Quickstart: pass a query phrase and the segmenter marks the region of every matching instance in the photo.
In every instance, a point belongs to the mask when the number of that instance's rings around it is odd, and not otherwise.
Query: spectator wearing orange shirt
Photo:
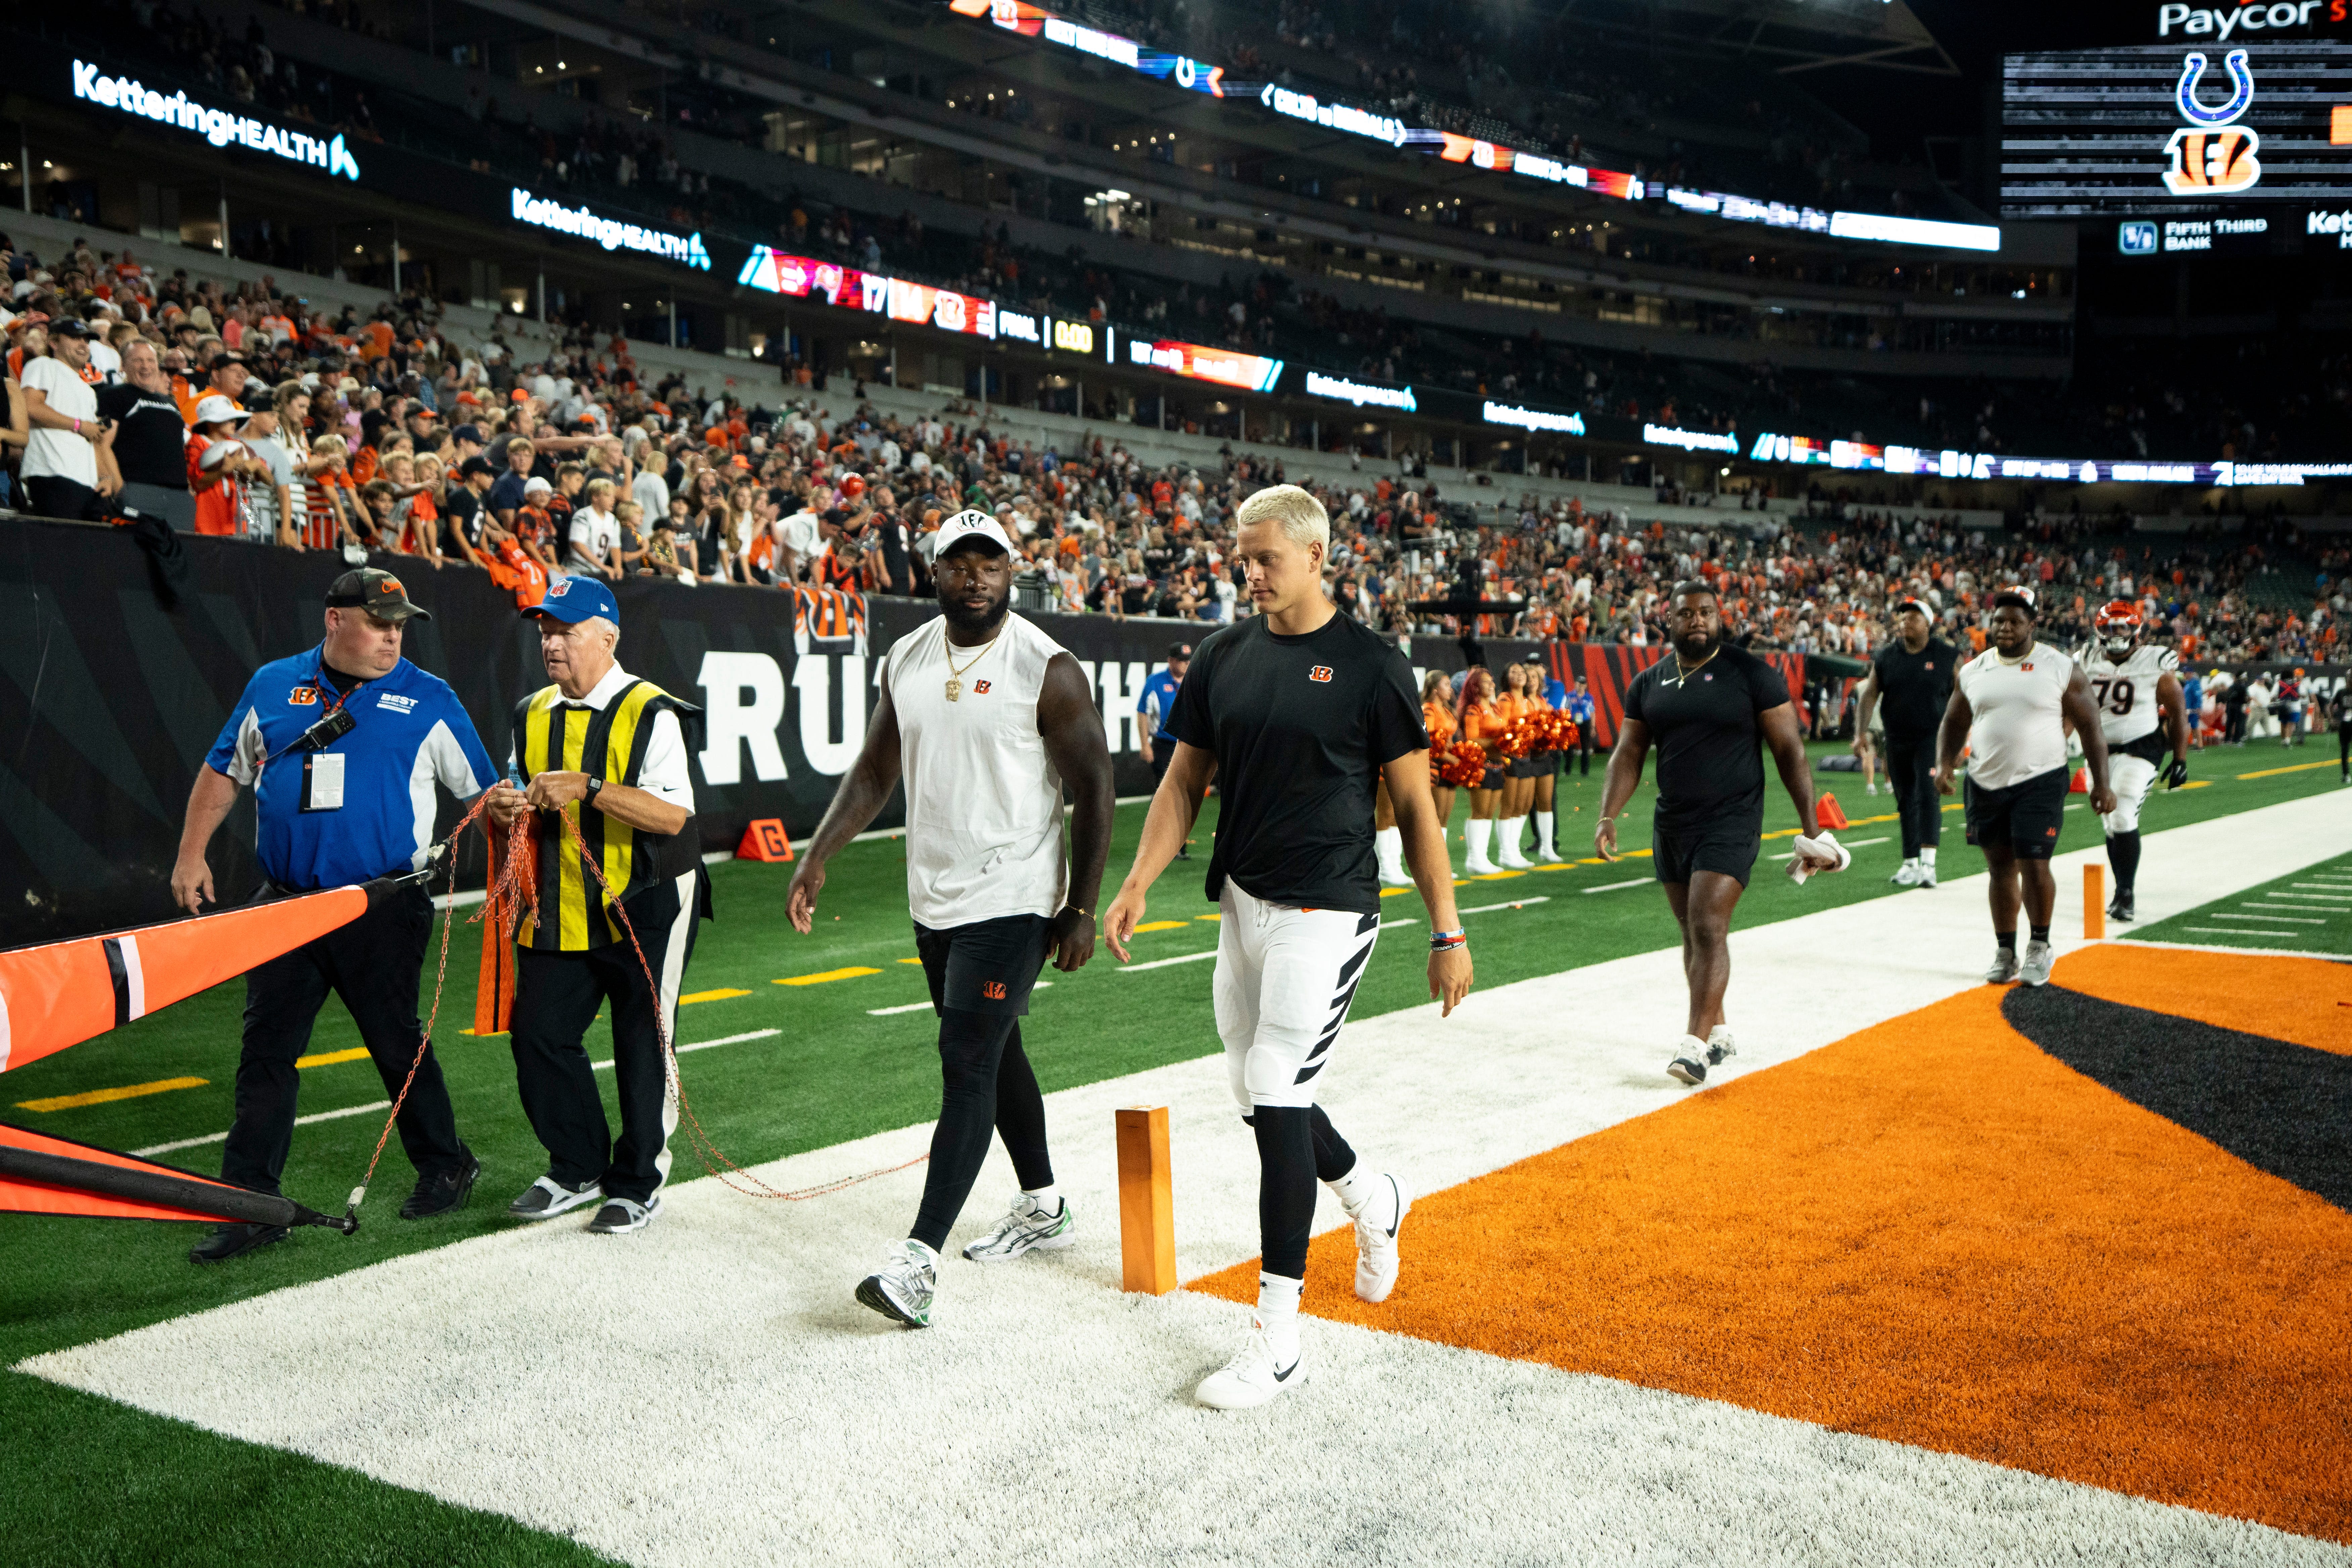
[[[195,497],[194,531],[206,536],[233,537],[247,534],[243,487],[248,479],[268,479],[269,468],[229,432],[242,416],[226,396],[215,394],[203,398],[195,406],[185,447],[189,489]]]

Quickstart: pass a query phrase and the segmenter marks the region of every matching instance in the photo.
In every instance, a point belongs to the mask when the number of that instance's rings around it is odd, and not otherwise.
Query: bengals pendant
[[[945,697],[950,702],[959,701],[962,688],[960,680],[950,677],[945,683]]]

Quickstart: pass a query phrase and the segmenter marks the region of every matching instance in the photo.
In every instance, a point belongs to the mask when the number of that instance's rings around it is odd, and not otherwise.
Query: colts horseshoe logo
[[[2215,110],[2205,107],[2197,97],[2196,89],[2208,60],[2200,51],[2185,56],[2183,69],[2176,86],[2176,105],[2182,118],[2196,126],[2213,127],[2227,125],[2238,119],[2251,104],[2255,88],[2245,48],[2230,50],[2223,63],[2232,83],[2232,94],[2224,105]]]
[[[2223,61],[2233,89],[2228,100],[2218,108],[2200,103],[2196,89],[2208,61],[2202,52],[2187,54],[2176,88],[2176,108],[2191,127],[2175,131],[2167,144],[2169,164],[2162,178],[2168,191],[2176,196],[2205,196],[2233,194],[2252,189],[2261,179],[2260,135],[2252,128],[2232,124],[2250,108],[2255,89],[2246,49],[2231,49]]]

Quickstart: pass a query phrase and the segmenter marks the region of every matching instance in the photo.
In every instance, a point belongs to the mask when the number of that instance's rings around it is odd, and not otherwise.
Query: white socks
[[[1930,868],[1934,867],[1936,862],[1937,849],[1936,846],[1923,846],[1916,858],[1917,863]]]
[[[1341,1203],[1344,1208],[1352,1215],[1373,1193],[1381,1176],[1360,1158],[1345,1175],[1324,1184]]]
[[[1540,858],[1550,859],[1558,858],[1554,844],[1555,813],[1549,811],[1536,811],[1534,816],[1538,837],[1538,853]]]
[[[1465,823],[1465,835],[1467,847],[1466,864],[1474,868],[1490,864],[1487,854],[1487,847],[1496,829],[1496,823],[1489,819],[1473,817]]]
[[[1375,840],[1380,876],[1384,879],[1394,881],[1403,878],[1402,829],[1397,826],[1376,830]]]
[[[1050,1215],[1059,1212],[1062,1201],[1056,1184],[1050,1184],[1040,1189],[1024,1189],[1024,1194],[1030,1197],[1038,1211]]]
[[[1499,824],[1496,858],[1500,865],[1508,868],[1522,868],[1531,864],[1521,852],[1519,847],[1523,837],[1528,816],[1522,815],[1502,820]]]
[[[1295,1363],[1299,1353],[1298,1310],[1303,1290],[1303,1280],[1261,1272],[1256,1321],[1275,1355],[1278,1366]]]

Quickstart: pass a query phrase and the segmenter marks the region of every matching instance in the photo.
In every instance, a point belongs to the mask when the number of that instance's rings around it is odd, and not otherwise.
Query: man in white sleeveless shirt
[[[1969,755],[1964,821],[1968,841],[1983,850],[1990,878],[1990,900],[1998,952],[1985,977],[1990,984],[2047,984],[2055,958],[2049,938],[2056,889],[2050,861],[2060,838],[2068,788],[2066,727],[2071,723],[2083,738],[2091,775],[2093,809],[2104,815],[2114,810],[2107,750],[2084,676],[2069,655],[2036,639],[2036,609],[2032,589],[2012,585],[1994,591],[1989,626],[1990,647],[1960,667],[1941,728],[1936,784],[1939,795],[1951,795],[1962,747]],[[2016,939],[2021,901],[2030,922],[2030,942],[2021,963]]]
[[[1034,625],[1009,610],[1014,550],[998,523],[981,510],[961,510],[939,528],[933,575],[943,616],[892,646],[880,670],[878,702],[860,754],[841,784],[791,885],[787,910],[796,931],[810,932],[827,861],[873,820],[903,776],[906,788],[908,887],[918,949],[939,1016],[944,1095],[916,1223],[856,1290],[860,1303],[912,1328],[929,1325],[940,1256],[987,1152],[992,1129],[1003,1137],[1021,1185],[1006,1215],[962,1251],[972,1261],[999,1261],[1074,1242],[1073,1215],[1054,1184],[1041,1093],[1023,1045],[1020,1022],[1046,953],[1063,972],[1078,970],[1094,952],[1096,903],[1115,812],[1111,762],[1091,688],[1076,660]],[[1064,848],[1062,796],[1066,783],[1073,801],[1069,847]]]

